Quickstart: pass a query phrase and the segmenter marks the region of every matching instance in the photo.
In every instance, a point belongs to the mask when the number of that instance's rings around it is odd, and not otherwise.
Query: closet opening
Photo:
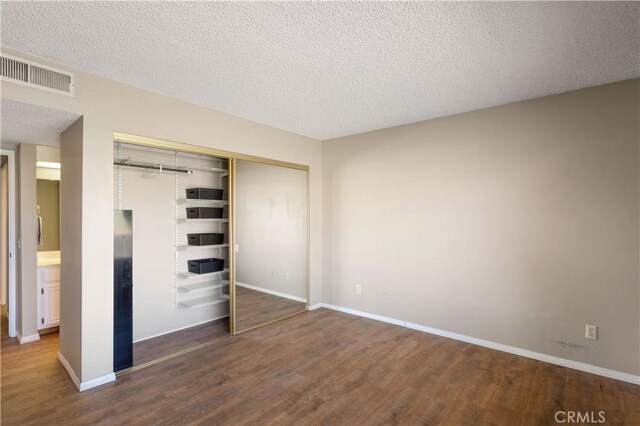
[[[114,371],[121,371],[139,366],[230,335],[230,316],[231,222],[230,206],[231,183],[230,159],[130,144],[116,141],[114,148]]]

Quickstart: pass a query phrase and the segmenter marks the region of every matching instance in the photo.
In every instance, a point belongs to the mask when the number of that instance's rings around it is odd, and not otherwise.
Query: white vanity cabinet
[[[56,265],[39,266],[37,275],[38,295],[38,329],[42,329],[57,326],[59,326],[60,314],[60,264]]]

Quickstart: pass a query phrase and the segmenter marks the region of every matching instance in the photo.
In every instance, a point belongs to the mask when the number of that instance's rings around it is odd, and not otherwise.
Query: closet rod
[[[158,165],[142,165],[123,162],[114,161],[114,165],[130,167],[158,170],[165,171],[174,172],[178,172],[188,174],[193,174],[193,170],[178,169],[169,167],[165,167]]]

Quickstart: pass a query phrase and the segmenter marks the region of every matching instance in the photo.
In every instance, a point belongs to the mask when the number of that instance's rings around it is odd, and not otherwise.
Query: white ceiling
[[[0,141],[3,147],[11,147],[21,143],[32,143],[44,145],[59,146],[59,135],[78,119],[79,115],[71,113],[5,99],[2,99],[0,105]]]
[[[5,46],[53,60],[95,74],[318,139],[327,139],[571,90],[640,76],[640,4],[635,2],[504,3],[402,2],[79,2],[2,2],[2,42]]]

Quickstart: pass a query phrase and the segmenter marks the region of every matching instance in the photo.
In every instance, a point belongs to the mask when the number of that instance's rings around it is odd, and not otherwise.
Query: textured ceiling
[[[46,145],[59,145],[59,135],[78,119],[79,115],[71,113],[14,101],[2,99],[0,106],[0,139],[3,146],[14,146],[19,143],[36,143]]]
[[[322,140],[621,80],[640,75],[640,3],[631,2],[506,3],[396,2],[2,2],[2,45],[125,83]]]

